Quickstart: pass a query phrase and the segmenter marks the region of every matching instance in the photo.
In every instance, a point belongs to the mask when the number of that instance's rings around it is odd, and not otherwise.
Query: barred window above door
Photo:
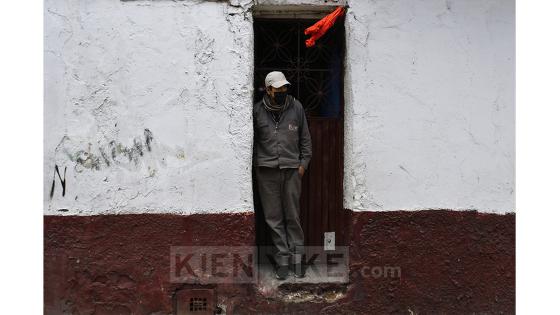
[[[264,78],[269,71],[282,71],[291,84],[289,92],[301,102],[309,116],[334,117],[342,116],[343,88],[343,63],[344,35],[343,19],[341,19],[322,37],[318,40],[315,46],[308,48],[304,45],[307,37],[303,31],[318,20],[298,19],[255,19],[254,23],[255,41],[255,102],[261,99],[264,94]]]

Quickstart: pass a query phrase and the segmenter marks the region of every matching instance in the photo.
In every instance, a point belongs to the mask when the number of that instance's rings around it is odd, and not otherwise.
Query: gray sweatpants
[[[299,263],[303,252],[304,240],[304,236],[299,217],[300,209],[301,181],[297,168],[283,168],[257,167],[256,172],[257,182],[264,214],[265,220],[270,227],[272,240],[277,250],[275,257],[278,265],[288,265],[291,257],[293,263]]]

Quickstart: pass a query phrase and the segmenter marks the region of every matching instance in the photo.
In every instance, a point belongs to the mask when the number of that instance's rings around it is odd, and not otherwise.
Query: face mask
[[[287,92],[275,92],[274,95],[274,100],[277,105],[283,105],[285,102],[287,96]]]

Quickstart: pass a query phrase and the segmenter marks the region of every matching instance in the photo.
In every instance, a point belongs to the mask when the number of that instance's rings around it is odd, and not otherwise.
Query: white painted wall
[[[348,71],[346,96],[347,104],[347,124],[345,184],[345,207],[357,210],[471,209],[501,213],[514,211],[514,134],[515,4],[513,0],[460,0],[404,1],[384,0],[380,1],[350,1],[351,8],[347,17]]]
[[[117,0],[77,1],[45,0],[45,157],[44,161],[45,213],[58,215],[77,214],[168,212],[179,213],[252,211],[251,177],[253,40],[250,0],[225,2],[199,1],[143,1],[121,2]],[[355,210],[474,209],[500,213],[514,211],[514,1],[398,1],[351,1],[346,20],[347,39],[345,185],[345,207]],[[55,164],[67,169],[65,198],[57,176],[53,199],[49,197]],[[294,0],[261,0],[258,4],[297,4]],[[153,136],[148,149],[146,134]],[[324,1],[305,0],[308,5]]]
[[[252,118],[253,49],[252,22],[244,18],[239,9],[222,2],[200,1],[195,2],[98,0],[94,1],[62,0],[45,0],[45,157],[44,162],[45,212],[49,214],[84,214],[140,212],[195,212],[247,211],[252,209],[252,190],[250,169],[252,149]],[[58,178],[53,199],[49,198],[55,164],[67,167],[67,195],[62,198]],[[153,134],[150,152],[145,143],[145,128]],[[134,141],[140,143],[142,155],[135,149],[129,157],[126,151],[134,148]],[[113,140],[116,153],[114,158],[111,154]],[[79,164],[78,157],[86,161]],[[57,209],[69,209],[63,213]]]

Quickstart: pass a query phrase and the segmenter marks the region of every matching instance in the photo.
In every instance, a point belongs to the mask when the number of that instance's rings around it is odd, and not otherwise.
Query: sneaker
[[[275,268],[275,277],[280,280],[284,280],[287,278],[289,271],[289,266],[287,265],[277,265]]]
[[[295,263],[297,264],[292,264],[292,269],[296,278],[301,278],[305,277],[305,265],[301,263]]]

